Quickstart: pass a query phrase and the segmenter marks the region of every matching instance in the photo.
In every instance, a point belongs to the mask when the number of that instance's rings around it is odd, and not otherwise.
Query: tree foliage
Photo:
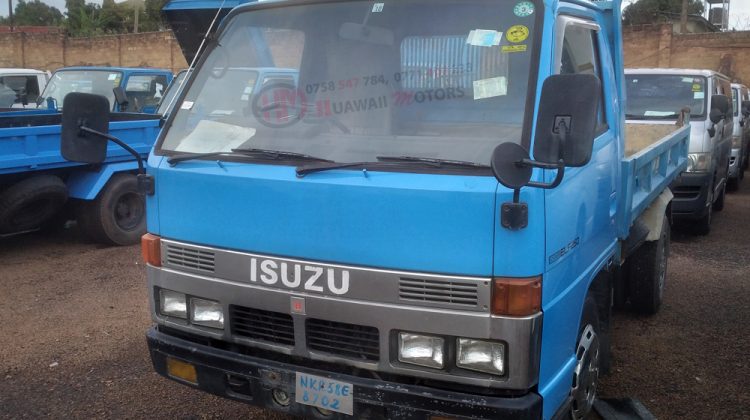
[[[682,0],[639,0],[626,7],[623,11],[623,23],[627,25],[635,25],[655,23],[664,21],[664,13],[673,13],[680,14],[682,9]],[[699,15],[703,14],[704,10],[703,3],[699,0],[688,0],[688,14],[695,14]]]
[[[14,10],[14,25],[21,26],[59,26],[63,21],[63,13],[58,9],[48,5],[39,0],[18,0]]]

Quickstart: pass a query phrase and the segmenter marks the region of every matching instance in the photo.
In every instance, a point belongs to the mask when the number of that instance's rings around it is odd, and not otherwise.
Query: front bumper
[[[369,419],[430,419],[432,415],[453,418],[494,419],[506,418],[521,419],[539,419],[542,412],[542,397],[532,392],[516,397],[500,397],[488,395],[477,395],[367,378],[298,366],[291,364],[223,350],[181,339],[165,333],[152,327],[147,334],[148,345],[154,368],[159,374],[172,379],[167,372],[166,364],[167,356],[195,365],[198,385],[189,385],[213,394],[301,417],[335,419],[352,418],[343,414],[324,416],[315,408],[294,402],[296,372],[302,372],[350,383],[354,385],[354,418]],[[272,389],[281,389],[291,396],[291,404],[284,407],[273,400]]]
[[[683,172],[670,186],[674,196],[672,203],[672,213],[675,218],[692,219],[699,219],[705,215],[708,208],[708,199],[712,178],[710,173],[693,173]]]

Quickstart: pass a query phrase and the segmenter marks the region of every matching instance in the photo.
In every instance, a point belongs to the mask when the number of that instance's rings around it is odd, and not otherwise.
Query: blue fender
[[[131,172],[137,170],[138,166],[136,161],[127,161],[108,164],[103,165],[99,171],[90,171],[82,170],[74,172],[67,180],[67,184],[69,191],[69,197],[72,198],[87,200],[94,200],[113,175],[120,172]]]

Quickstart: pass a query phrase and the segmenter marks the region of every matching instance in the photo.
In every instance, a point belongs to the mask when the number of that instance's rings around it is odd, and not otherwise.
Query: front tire
[[[596,395],[596,389],[598,384],[601,359],[601,342],[598,334],[600,327],[596,301],[593,296],[588,295],[585,300],[579,330],[578,339],[576,347],[576,362],[570,394],[571,398],[570,418],[574,420],[581,420],[586,418],[592,410]]]
[[[116,174],[110,180],[95,200],[82,203],[78,210],[78,223],[84,234],[94,241],[110,245],[130,245],[138,243],[146,229],[145,198],[138,192],[136,175],[130,174]]]

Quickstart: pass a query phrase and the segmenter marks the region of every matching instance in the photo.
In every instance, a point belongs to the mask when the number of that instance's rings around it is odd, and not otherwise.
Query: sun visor
[[[227,14],[235,7],[242,4],[254,2],[256,0],[170,0],[161,11],[172,30],[188,63],[192,62],[204,36],[220,8],[221,10],[216,27]]]

